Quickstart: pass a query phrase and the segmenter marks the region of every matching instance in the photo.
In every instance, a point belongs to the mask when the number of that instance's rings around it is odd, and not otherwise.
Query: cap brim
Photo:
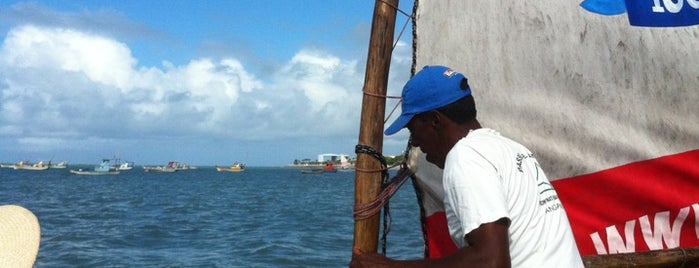
[[[403,114],[397,118],[385,131],[385,135],[392,135],[399,131],[407,125],[414,115],[415,114]]]

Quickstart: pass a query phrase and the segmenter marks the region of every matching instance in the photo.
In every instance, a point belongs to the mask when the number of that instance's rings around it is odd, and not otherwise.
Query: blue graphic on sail
[[[687,26],[699,24],[699,0],[626,0],[626,6],[630,24],[636,26],[659,27],[666,27]]]
[[[594,13],[607,16],[618,15],[622,14],[626,12],[626,5],[625,0],[585,0],[579,5],[588,11]]]
[[[609,16],[627,13],[630,24],[634,26],[655,27],[674,27],[695,25],[699,24],[699,0],[585,0],[579,5],[586,10],[593,13]]]

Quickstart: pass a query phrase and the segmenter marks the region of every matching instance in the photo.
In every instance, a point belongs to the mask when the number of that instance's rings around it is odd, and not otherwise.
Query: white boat
[[[117,175],[121,172],[117,170],[112,170],[111,167],[109,159],[103,159],[101,164],[93,169],[91,170],[85,170],[81,169],[75,170],[70,170],[70,173],[78,175]]]
[[[134,165],[134,162],[125,162],[120,164],[115,168],[118,170],[123,171],[128,170],[132,170]]]
[[[67,168],[68,161],[67,163],[67,161],[63,161],[61,162],[60,162],[56,164],[52,164],[51,163],[50,168],[62,169]]]
[[[48,170],[50,167],[50,165],[44,164],[43,160],[35,164],[31,164],[27,162],[23,161],[21,161],[17,163],[12,167],[16,170],[33,170],[37,171]]]
[[[0,168],[14,168],[15,164],[0,164]]]
[[[120,170],[118,171],[132,170],[134,165],[134,162],[130,161],[126,161],[122,162],[120,158],[114,158],[112,159],[113,161],[111,166],[111,170],[113,171]]]

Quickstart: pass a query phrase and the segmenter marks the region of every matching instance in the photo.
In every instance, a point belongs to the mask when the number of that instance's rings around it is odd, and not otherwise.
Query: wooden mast
[[[370,147],[381,153],[383,144],[383,135],[386,98],[371,95],[385,96],[387,91],[388,76],[391,59],[398,0],[376,0],[373,17],[363,91],[373,95],[364,94],[363,97],[358,144]],[[366,170],[377,170],[381,169],[381,162],[369,155],[361,153],[357,155],[355,182],[355,204],[364,204],[376,199],[381,189],[381,172],[366,172]],[[366,219],[355,219],[354,246],[364,252],[376,252],[377,248],[380,218],[378,214]]]

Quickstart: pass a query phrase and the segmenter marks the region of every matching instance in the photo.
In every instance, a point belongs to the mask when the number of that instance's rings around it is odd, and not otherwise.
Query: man
[[[406,261],[392,260],[375,253],[363,253],[355,249],[350,267],[583,267],[566,214],[554,190],[531,152],[520,144],[502,136],[492,129],[482,128],[476,117],[475,103],[467,80],[463,75],[443,66],[427,66],[407,82],[402,93],[402,113],[384,133],[390,136],[405,127],[411,132],[411,145],[418,147],[424,152],[428,161],[443,169],[444,203],[450,236],[459,249],[453,254],[439,259]]]

